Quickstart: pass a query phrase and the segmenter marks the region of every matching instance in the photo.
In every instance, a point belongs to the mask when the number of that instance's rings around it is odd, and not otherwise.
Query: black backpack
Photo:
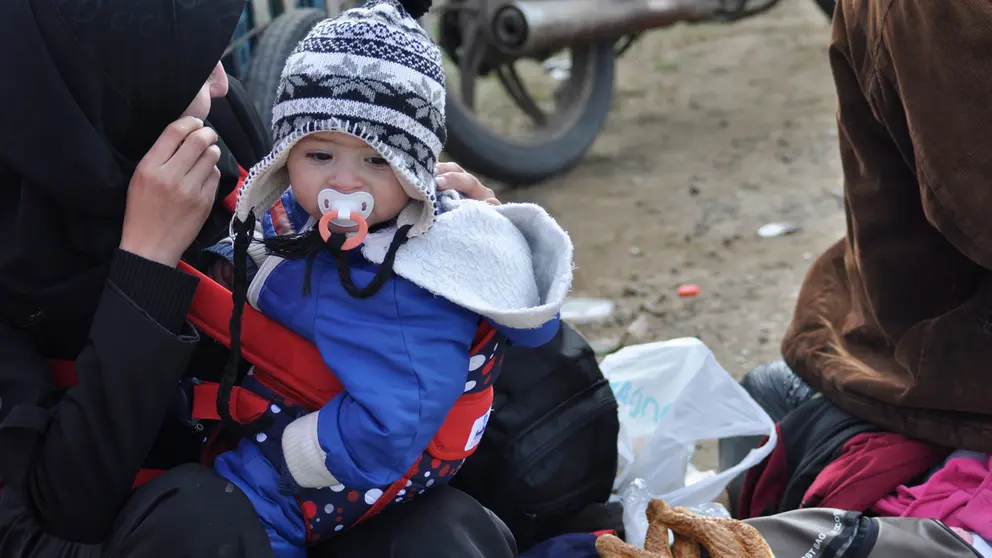
[[[474,497],[500,517],[512,531],[521,552],[540,541],[568,530],[575,518],[593,506],[601,506],[609,499],[617,469],[617,440],[619,425],[616,399],[599,367],[593,350],[581,335],[564,323],[552,342],[537,349],[509,348],[496,383],[493,410],[482,442],[451,483]]]

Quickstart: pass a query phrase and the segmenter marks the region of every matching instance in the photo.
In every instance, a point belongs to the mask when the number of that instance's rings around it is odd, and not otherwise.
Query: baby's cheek
[[[289,175],[294,195],[297,201],[304,210],[312,216],[319,218],[322,214],[318,206],[317,199],[320,189],[308,173],[298,171],[294,173],[291,169]]]
[[[377,202],[370,217],[375,221],[368,224],[376,224],[388,221],[396,218],[410,200],[410,198],[404,196],[403,198],[386,200],[382,202]]]

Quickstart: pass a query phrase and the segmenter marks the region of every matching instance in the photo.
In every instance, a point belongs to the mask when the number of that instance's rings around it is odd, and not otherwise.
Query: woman
[[[768,393],[798,386],[799,393],[815,390],[847,412],[884,429],[930,443],[985,452],[992,451],[992,411],[987,370],[992,356],[992,240],[989,150],[992,140],[985,101],[992,91],[986,78],[992,46],[986,24],[992,21],[992,5],[982,0],[951,2],[841,0],[835,11],[830,56],[837,91],[840,153],[844,171],[847,235],[819,257],[807,274],[782,345],[785,363],[759,369],[748,383]]]
[[[983,0],[963,0],[955,2],[842,0],[837,3],[829,54],[838,96],[839,148],[844,171],[847,235],[823,253],[810,268],[800,291],[795,313],[782,343],[784,361],[762,366],[749,373],[742,383],[777,421],[819,393],[837,408],[880,429],[940,447],[992,452],[992,390],[987,375],[992,352],[992,197],[990,193],[992,135],[986,102],[992,92],[987,76],[992,58],[992,4]],[[747,451],[754,439],[722,442],[721,460],[728,465]]]
[[[218,61],[243,10],[243,0],[151,0],[144,2],[73,0],[25,0],[5,7],[0,33],[9,56],[0,58],[0,209],[0,436],[0,555],[5,557],[187,556],[270,556],[266,538],[244,494],[197,463],[202,438],[178,419],[172,403],[182,376],[217,377],[225,357],[223,348],[190,328],[185,319],[197,281],[174,268],[230,187],[220,189],[218,134],[203,123],[214,98],[227,94],[228,79]],[[485,509],[463,493],[445,489],[391,514],[384,514],[341,537],[317,555],[450,556],[513,556],[513,543]],[[48,359],[74,360],[78,385],[65,391],[56,388]],[[485,199],[493,194],[465,174],[455,172],[449,182],[470,186],[468,194]],[[143,466],[169,471],[134,491],[132,484]],[[428,540],[421,538],[429,517],[434,535]]]

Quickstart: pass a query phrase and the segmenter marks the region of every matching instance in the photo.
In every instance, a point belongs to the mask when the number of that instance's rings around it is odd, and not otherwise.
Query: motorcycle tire
[[[814,0],[820,9],[824,12],[827,17],[832,19],[833,15],[836,5],[836,0]]]
[[[591,90],[580,113],[569,127],[547,142],[536,144],[517,142],[499,136],[476,121],[469,110],[449,93],[447,104],[447,139],[446,151],[451,159],[469,171],[515,186],[534,184],[571,169],[582,159],[600,133],[612,104],[615,68],[614,40],[597,42],[592,48],[593,62],[590,66]]]
[[[328,17],[325,10],[311,8],[291,10],[275,18],[263,32],[253,52],[245,85],[248,92],[265,125],[271,125],[272,111],[281,74],[286,61],[296,46],[317,23]]]

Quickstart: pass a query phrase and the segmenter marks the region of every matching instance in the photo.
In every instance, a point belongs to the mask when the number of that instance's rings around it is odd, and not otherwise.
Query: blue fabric
[[[315,343],[345,389],[321,408],[318,421],[319,442],[327,456],[326,467],[342,484],[357,489],[387,485],[402,477],[427,446],[464,390],[471,345],[479,323],[479,317],[400,278],[391,278],[379,292],[367,299],[355,299],[341,286],[335,261],[327,254],[320,254],[313,264],[311,297],[299,296],[306,264],[305,260],[287,260],[278,265],[265,280],[257,302],[259,310]],[[360,286],[370,282],[378,267],[353,252],[348,259],[354,283]]]
[[[560,313],[554,318],[538,328],[532,329],[521,329],[511,328],[498,324],[493,324],[495,328],[507,338],[512,345],[530,348],[534,348],[542,346],[551,341],[557,333],[560,326]]]
[[[299,232],[306,224],[311,216],[297,203],[291,188],[285,191],[280,198],[284,207],[290,229],[286,234],[294,234]],[[204,248],[203,252],[226,260],[233,265],[234,261],[234,244],[227,239]],[[262,215],[261,226],[264,238],[269,238],[276,235],[271,212],[267,211]],[[250,284],[258,270],[257,264],[249,257],[246,262],[247,279]]]
[[[290,230],[283,234],[296,234],[303,228],[310,218],[310,215],[299,204],[296,200],[292,188],[289,188],[281,195],[280,200],[286,213]],[[268,238],[276,235],[271,213],[270,211],[266,211],[261,221],[264,238]]]
[[[256,445],[250,440],[243,439],[235,450],[219,454],[214,463],[214,471],[238,486],[251,502],[269,537],[276,558],[305,558],[306,528],[297,502],[278,493],[278,471],[261,453]]]
[[[518,555],[518,558],[600,558],[595,548],[596,535],[584,533],[560,535],[543,542]]]

